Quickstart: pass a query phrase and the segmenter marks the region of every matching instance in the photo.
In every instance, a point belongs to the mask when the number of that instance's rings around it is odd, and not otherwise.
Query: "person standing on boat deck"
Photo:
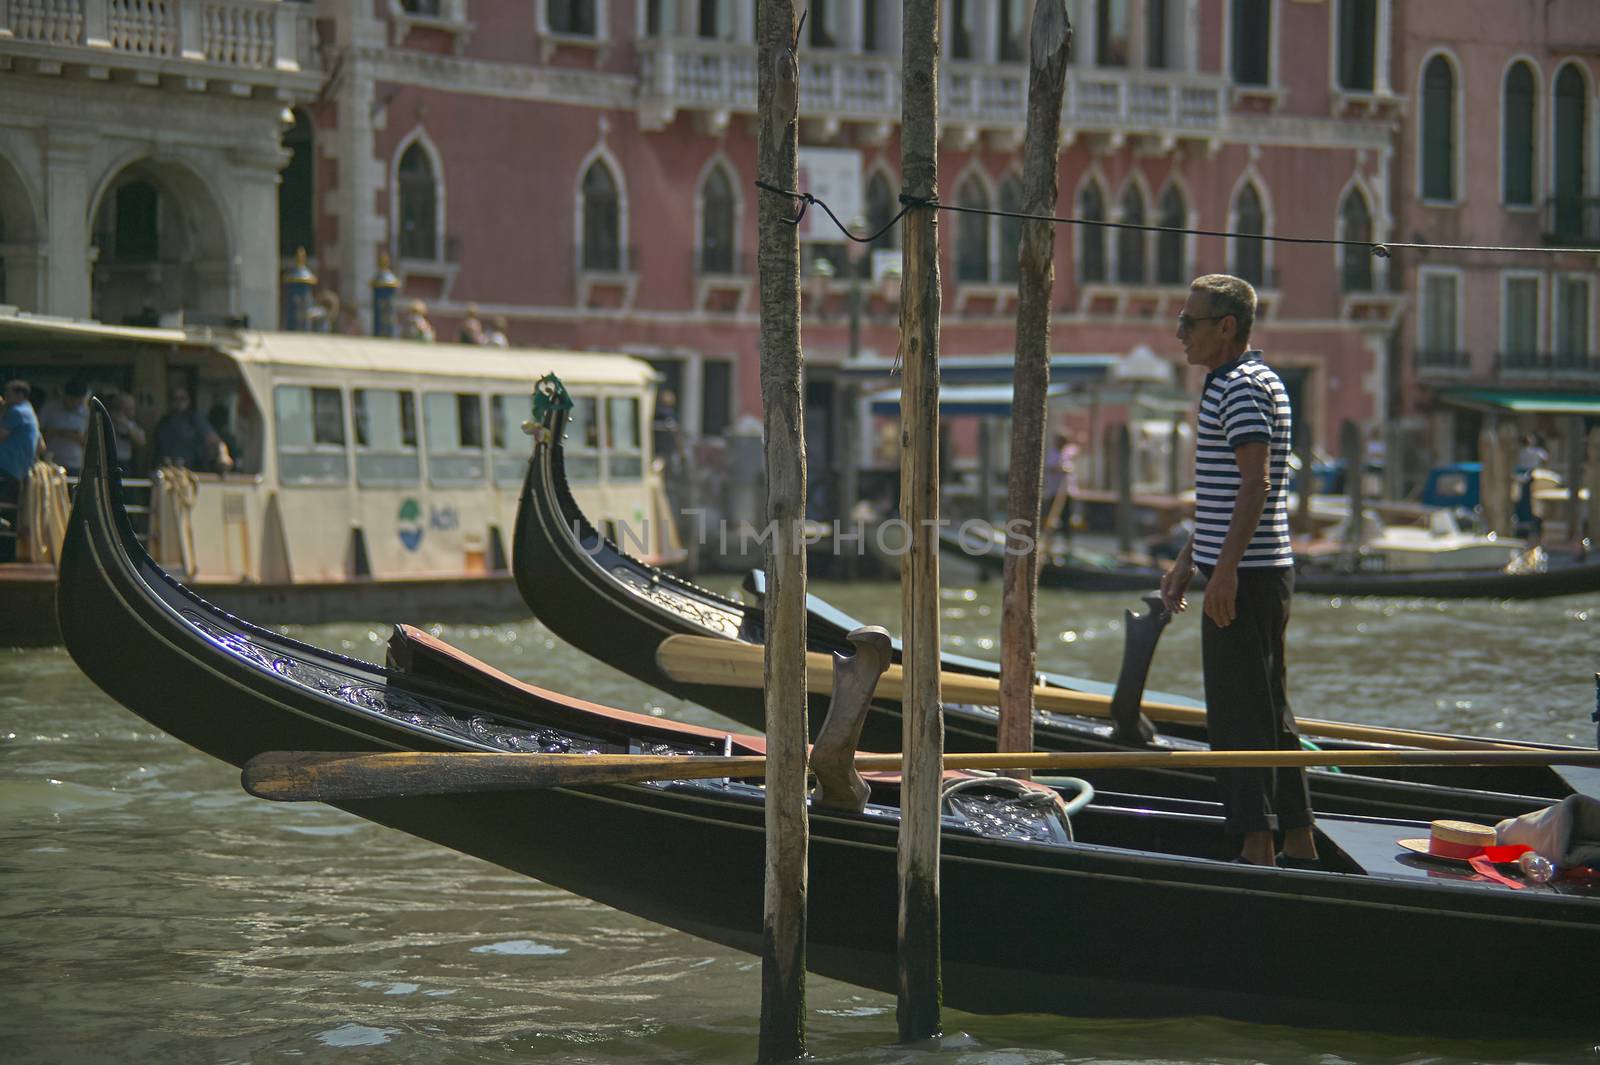
[[[114,440],[117,462],[126,474],[136,472],[135,460],[135,449],[142,449],[146,442],[146,433],[136,419],[136,398],[131,392],[118,392],[111,397],[108,406],[114,432]]]
[[[1209,370],[1199,406],[1195,468],[1195,529],[1162,581],[1161,595],[1168,610],[1181,611],[1196,566],[1206,578],[1202,624],[1202,648],[1209,740],[1216,750],[1299,749],[1299,739],[1286,691],[1285,638],[1294,579],[1286,499],[1292,420],[1288,396],[1280,378],[1249,344],[1257,296],[1247,281],[1214,273],[1193,280],[1176,333],[1189,363]],[[1308,786],[1303,769],[1251,769],[1220,770],[1227,832],[1242,839],[1240,860],[1262,865],[1275,865],[1274,832],[1283,831],[1285,865],[1316,859]]]
[[[152,466],[159,466],[167,462],[197,471],[207,471],[214,468],[223,473],[233,466],[232,457],[222,439],[192,406],[188,389],[178,386],[170,393],[170,408],[155,426]]]
[[[65,468],[68,476],[77,476],[81,471],[89,421],[89,410],[87,406],[88,388],[82,380],[75,378],[67,382],[60,400],[47,406],[38,412],[40,427],[55,462]]]
[[[22,487],[40,451],[41,439],[37,417],[30,401],[30,385],[17,378],[6,383],[0,409],[0,504],[4,504],[2,516],[9,527],[0,529],[0,562],[15,561],[17,546],[18,508]]]

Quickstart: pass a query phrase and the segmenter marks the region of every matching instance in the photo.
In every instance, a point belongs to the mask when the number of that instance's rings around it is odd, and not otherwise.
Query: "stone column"
[[[278,191],[280,169],[287,163],[288,155],[274,143],[268,142],[256,146],[235,149],[228,160],[236,193],[230,205],[238,246],[228,249],[231,260],[224,272],[212,276],[217,282],[225,275],[231,280],[230,312],[246,314],[251,328],[272,330],[280,328],[279,316]]]
[[[47,265],[45,312],[57,316],[88,318],[91,314],[90,233],[88,156],[98,137],[83,130],[53,129],[48,133],[45,167],[46,171]]]

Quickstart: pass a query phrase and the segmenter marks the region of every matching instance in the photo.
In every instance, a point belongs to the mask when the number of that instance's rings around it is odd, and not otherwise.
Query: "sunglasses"
[[[1185,314],[1180,314],[1177,319],[1178,330],[1182,333],[1191,332],[1197,323],[1211,321],[1215,321],[1232,316],[1228,314],[1203,316],[1192,316]]]

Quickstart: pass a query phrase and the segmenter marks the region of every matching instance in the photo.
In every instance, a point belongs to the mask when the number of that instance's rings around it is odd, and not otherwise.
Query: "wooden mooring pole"
[[[943,738],[940,680],[940,575],[936,524],[939,513],[939,329],[941,302],[936,209],[919,205],[907,213],[904,222],[900,357],[904,367],[901,408],[901,517],[910,527],[910,544],[901,566],[903,663],[908,682],[903,701],[903,752],[902,815],[898,854],[900,881],[898,1003],[898,1029],[902,1041],[928,1039],[940,1034],[941,979],[940,972],[939,812]],[[939,0],[906,0],[903,14],[902,87],[902,180],[905,195],[930,200],[937,196]]]
[[[775,534],[766,541],[767,592],[764,697],[768,765],[765,811],[766,840],[763,923],[762,992],[758,1060],[763,1063],[787,1061],[805,1056],[805,1003],[808,822],[806,802],[808,730],[805,673],[806,556],[801,537],[806,479],[800,332],[799,247],[791,200],[758,192],[758,261],[760,296],[760,374],[763,404],[769,529]],[[758,7],[758,176],[764,183],[788,190],[798,186],[798,67],[795,52],[797,32],[794,0],[760,0]]]
[[[1033,747],[1033,688],[1036,673],[1038,559],[1047,553],[1058,508],[1041,526],[1042,461],[1047,443],[1050,327],[1050,305],[1053,282],[1054,225],[1032,220],[1022,222],[1018,269],[1019,289],[1013,377],[1012,434],[1008,479],[1007,508],[1008,549],[1003,563],[1001,701],[997,733],[998,749],[1026,751]],[[1072,31],[1064,0],[1040,0],[1035,7],[1030,30],[1029,98],[1023,154],[1023,212],[1043,216],[1054,215],[1058,196],[1062,99]]]

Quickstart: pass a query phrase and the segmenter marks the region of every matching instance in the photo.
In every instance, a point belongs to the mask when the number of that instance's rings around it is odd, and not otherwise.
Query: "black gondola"
[[[533,457],[519,504],[513,552],[513,573],[525,601],[542,623],[567,642],[646,683],[719,712],[749,728],[763,728],[764,710],[759,691],[677,682],[657,666],[656,649],[669,635],[688,634],[759,643],[763,641],[762,612],[631,558],[589,524],[566,487],[561,440],[567,416],[560,402],[541,403]],[[1593,782],[1585,789],[1600,794],[1600,772],[1535,768],[1523,771],[1409,767],[1400,769],[1312,773],[1314,803],[1319,811],[1428,819],[1466,816],[1479,819],[1515,816],[1547,805],[1575,791],[1573,780]],[[1040,750],[1115,750],[1127,747],[1105,722],[1040,712],[1035,719],[1035,745]],[[1165,770],[1128,770],[1106,783],[1106,787],[1208,800],[1215,796],[1215,778],[1209,773]],[[994,750],[997,714],[991,707],[945,706],[945,744],[950,751]],[[895,750],[901,742],[900,703],[879,699],[868,714],[861,741],[866,749]],[[840,627],[814,615],[808,624],[808,643],[812,651],[850,651]],[[1157,746],[1203,748],[1202,737],[1175,734],[1156,737]],[[819,728],[827,704],[824,696],[812,696],[810,721]],[[983,672],[988,664],[958,659],[951,666],[965,672]],[[1329,749],[1359,749],[1363,744],[1328,741]],[[1090,688],[1069,678],[1057,678],[1064,688]]]
[[[1592,956],[1600,946],[1600,900],[1559,884],[1514,890],[1398,850],[1395,839],[1427,831],[1419,824],[1339,817],[1324,819],[1322,870],[1264,869],[1221,861],[1220,819],[1209,804],[1132,798],[1088,806],[1068,818],[1060,804],[1023,801],[1004,784],[982,780],[946,797],[941,859],[943,992],[948,1006],[975,1012],[1028,1011],[1108,1018],[1208,1014],[1271,1023],[1448,1034],[1595,1037],[1600,1031],[1589,991],[1553,958]],[[215,609],[161,571],[141,550],[119,505],[120,487],[108,456],[109,419],[96,405],[61,571],[58,616],[68,651],[94,682],[145,720],[235,766],[267,750],[577,750],[711,753],[757,747],[714,732],[596,708],[546,692],[525,691],[514,714],[466,692],[356,661],[270,633]],[[731,948],[761,950],[764,792],[755,784],[723,780],[422,796],[343,803],[350,812]],[[811,810],[808,964],[816,972],[888,993],[895,987],[897,807],[894,783],[880,779],[864,812]]]
[[[1577,562],[1553,556],[1545,570],[1510,573],[1496,570],[1454,570],[1376,571],[1346,570],[1323,564],[1307,564],[1296,575],[1296,592],[1328,596],[1375,596],[1439,598],[1534,599],[1600,591],[1600,562]]]
[[[1453,599],[1533,599],[1600,591],[1600,561],[1577,562],[1564,555],[1550,558],[1546,569],[1512,573],[1488,569],[1456,569],[1385,571],[1352,569],[1328,562],[1304,562],[1297,568],[1295,592],[1308,595],[1418,597]],[[1086,591],[1140,591],[1158,589],[1164,570],[1078,550],[1049,555],[1040,565],[1040,586]],[[983,529],[942,529],[939,548],[946,557],[962,560],[995,577],[1002,573],[1005,554],[1004,537]]]

